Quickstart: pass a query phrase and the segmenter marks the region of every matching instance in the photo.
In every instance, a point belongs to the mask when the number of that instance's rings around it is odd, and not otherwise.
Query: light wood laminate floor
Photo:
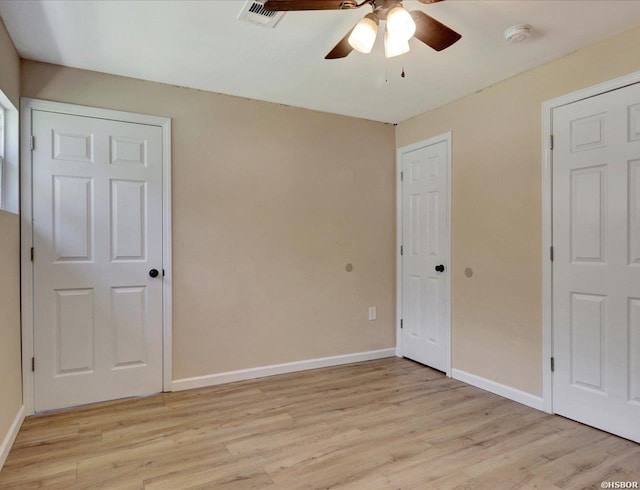
[[[600,488],[601,481],[640,481],[640,445],[562,418],[543,413],[446,377],[440,373],[407,360],[393,358],[322,369],[212,387],[94,405],[27,418],[0,476],[0,488],[121,489],[178,490],[190,488],[234,489],[407,489]]]

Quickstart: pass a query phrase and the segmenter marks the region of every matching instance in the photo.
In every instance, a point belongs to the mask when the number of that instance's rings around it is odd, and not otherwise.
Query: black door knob
[[[149,272],[149,276],[153,278],[157,277],[159,275],[159,271],[156,269],[151,269]]]
[[[435,271],[440,272],[444,272],[445,268],[445,266],[441,264],[442,265],[439,265],[435,266]]]

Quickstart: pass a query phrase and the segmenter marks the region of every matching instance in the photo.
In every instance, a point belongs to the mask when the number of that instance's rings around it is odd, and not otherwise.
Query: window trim
[[[0,166],[0,209],[10,213],[19,214],[19,147],[20,143],[19,134],[19,114],[18,110],[7,96],[0,89],[0,109],[3,113],[4,119],[0,133],[0,137],[2,140],[0,147],[0,157],[2,157],[2,162]]]

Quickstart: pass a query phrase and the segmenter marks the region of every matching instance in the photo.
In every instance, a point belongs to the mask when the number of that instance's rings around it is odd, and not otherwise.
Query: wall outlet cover
[[[369,311],[368,309],[369,315],[369,321],[376,320],[377,316],[377,314],[376,307],[369,307]]]

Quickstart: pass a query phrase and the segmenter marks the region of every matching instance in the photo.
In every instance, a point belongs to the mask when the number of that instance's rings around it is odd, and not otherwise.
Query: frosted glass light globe
[[[387,23],[387,31],[393,36],[397,38],[402,38],[407,42],[415,33],[416,29],[416,25],[410,14],[402,6],[397,6],[388,12],[386,21]]]
[[[377,16],[373,14],[369,14],[360,20],[353,30],[348,39],[348,43],[356,50],[365,54],[370,53],[375,42],[377,34],[378,24]]]
[[[390,58],[404,54],[409,52],[410,48],[407,40],[402,37],[398,37],[394,35],[387,31],[385,34],[384,42],[385,54],[386,58]]]

